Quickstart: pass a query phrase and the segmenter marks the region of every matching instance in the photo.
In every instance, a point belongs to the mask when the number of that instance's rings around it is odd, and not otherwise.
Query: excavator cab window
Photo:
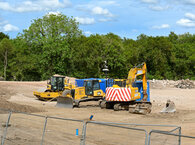
[[[98,90],[100,89],[100,85],[98,80],[94,80],[93,83],[93,91]]]
[[[88,97],[88,95],[93,95],[93,89],[92,84],[92,80],[87,80],[89,81],[84,81],[85,93]]]
[[[98,90],[100,89],[100,85],[98,80],[86,80],[88,81],[84,81],[85,93],[87,96],[93,95],[93,91]]]
[[[126,81],[124,80],[120,80],[122,81],[114,81],[114,85],[118,85],[120,87],[126,87]]]

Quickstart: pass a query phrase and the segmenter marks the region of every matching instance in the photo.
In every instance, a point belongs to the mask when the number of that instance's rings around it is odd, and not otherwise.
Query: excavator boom
[[[147,71],[146,64],[145,62],[139,65],[134,67],[135,68],[130,69],[129,73],[128,74],[127,83],[127,87],[133,88],[131,87],[133,87],[133,83],[136,81],[136,77],[142,75],[143,90],[143,94],[144,96],[143,101],[146,101],[148,96],[147,93],[147,84],[146,73]]]

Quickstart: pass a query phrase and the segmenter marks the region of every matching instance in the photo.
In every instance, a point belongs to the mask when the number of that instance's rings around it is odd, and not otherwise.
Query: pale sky
[[[27,29],[30,25],[32,20],[35,19],[40,18],[48,13],[61,13],[66,15],[70,17],[73,16],[80,24],[80,28],[87,37],[91,34],[106,34],[111,32],[120,36],[123,38],[124,37],[136,39],[140,34],[144,34],[152,36],[166,36],[172,31],[178,34],[182,34],[188,32],[194,35],[195,31],[195,0],[0,0],[0,30],[6,34],[12,37],[10,38],[15,38],[20,31],[21,33],[23,29]]]

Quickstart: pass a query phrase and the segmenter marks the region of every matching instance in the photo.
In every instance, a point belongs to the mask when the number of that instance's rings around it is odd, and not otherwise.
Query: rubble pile
[[[158,80],[152,79],[154,80],[149,80],[150,84],[150,87],[153,88],[173,88],[177,87],[175,88],[187,89],[191,89],[195,88],[195,81],[187,79],[185,80],[180,80],[176,81],[172,80]]]
[[[187,80],[180,80],[175,86],[175,87],[183,89],[190,89],[195,88],[195,86],[194,82],[189,80],[190,79],[185,79]]]
[[[152,79],[154,80],[149,80],[151,88],[165,88],[169,87],[170,88],[174,88],[177,82],[172,80],[158,80]]]

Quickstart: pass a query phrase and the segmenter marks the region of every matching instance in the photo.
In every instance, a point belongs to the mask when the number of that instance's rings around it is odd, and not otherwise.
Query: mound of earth
[[[10,102],[6,100],[1,98],[0,104],[0,114],[7,113],[7,111],[5,111],[1,110],[1,109],[8,110],[16,111],[21,112],[31,113],[34,112],[40,112],[40,110],[34,107],[25,105],[22,105]]]
[[[21,92],[27,94],[28,88],[32,88],[27,86],[30,84],[26,83],[23,84],[22,82],[20,85],[16,82],[3,82],[1,83],[0,84],[0,114],[5,113],[7,113],[7,111],[2,111],[5,110],[11,110],[21,112],[31,113],[36,112],[40,112],[41,110],[37,108],[23,104],[18,104],[14,102],[10,102],[9,100],[11,97],[12,96],[16,94],[22,90],[24,90]],[[26,87],[26,89],[22,89],[24,88],[25,85]]]

